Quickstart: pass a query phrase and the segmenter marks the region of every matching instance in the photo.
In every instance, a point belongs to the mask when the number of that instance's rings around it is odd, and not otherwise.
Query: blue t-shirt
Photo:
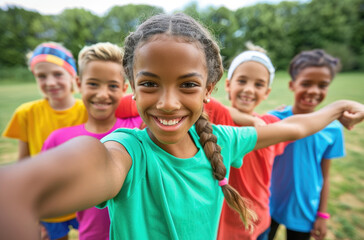
[[[271,182],[271,190],[270,207],[271,217],[277,222],[285,225],[288,229],[303,232],[308,232],[313,228],[320,201],[320,196],[323,184],[323,178],[321,166],[322,159],[329,159],[341,157],[345,156],[343,133],[343,126],[336,120],[322,130],[308,137],[290,143],[285,149],[284,153],[276,157],[274,161]],[[291,105],[280,111],[274,111],[268,112],[282,119],[293,115]]]
[[[216,239],[219,219],[223,201],[223,194],[217,180],[213,178],[211,165],[202,148],[194,126],[188,131],[198,149],[198,151],[194,157],[185,159],[177,158],[166,152],[154,143],[150,138],[146,130],[139,130],[119,129],[102,139],[102,142],[111,141],[117,141],[125,147],[132,159],[132,165],[127,175],[121,190],[118,195],[97,207],[108,206],[111,223],[110,232],[110,239],[211,239]],[[213,132],[217,137],[217,142],[221,147],[224,164],[229,172],[230,166],[240,167],[242,163],[242,157],[254,148],[257,140],[257,135],[255,129],[250,127],[213,126]]]

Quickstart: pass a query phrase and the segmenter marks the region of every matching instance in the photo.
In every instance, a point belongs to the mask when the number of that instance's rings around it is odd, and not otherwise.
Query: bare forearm
[[[327,206],[329,195],[330,182],[329,181],[329,173],[331,162],[331,160],[327,159],[323,159],[321,164],[321,168],[323,177],[323,186],[321,192],[319,209],[318,211],[327,213]]]
[[[329,196],[329,192],[330,184],[328,179],[325,179],[324,182],[323,187],[321,192],[319,208],[318,211],[326,213],[327,211],[327,205]]]
[[[35,215],[40,218],[62,214],[94,205],[104,199],[90,193],[92,188],[97,188],[101,181],[102,173],[105,166],[100,159],[105,159],[107,152],[104,146],[98,140],[84,137],[81,139],[74,139],[65,144],[26,160],[5,168],[1,170],[2,183],[6,182],[7,184],[1,188],[4,196],[9,192],[14,193],[19,200],[19,204],[27,206],[32,209]],[[9,204],[11,204],[12,198],[8,197]],[[87,198],[81,197],[86,194]]]
[[[315,112],[306,114],[298,114],[287,118],[276,123],[261,127],[257,127],[258,139],[255,149],[257,149],[281,142],[286,141],[292,141],[306,137],[315,133],[322,129],[336,119],[339,119],[341,123],[343,123],[345,127],[350,128],[363,120],[364,114],[364,105],[360,104],[360,103],[347,100],[339,100]]]
[[[261,119],[257,117],[240,111],[232,107],[225,107],[228,109],[232,119],[233,119],[234,123],[240,126],[263,126],[267,124]]]
[[[339,118],[348,108],[348,101],[344,100],[340,100],[328,105],[320,110],[311,113],[305,114],[297,114],[285,119],[280,122],[282,124],[293,124],[298,131],[298,134],[293,140],[299,139],[313,134],[319,131],[325,127],[333,121]]]

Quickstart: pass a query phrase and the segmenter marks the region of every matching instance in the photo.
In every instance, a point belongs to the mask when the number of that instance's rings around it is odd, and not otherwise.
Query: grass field
[[[330,176],[331,187],[330,192],[330,197],[328,209],[332,216],[329,222],[329,233],[326,239],[364,239],[364,172],[363,168],[364,154],[364,122],[355,127],[353,131],[345,131],[346,150],[347,156],[341,159],[333,160]],[[12,114],[16,108],[22,103],[40,98],[40,94],[35,83],[24,83],[18,82],[14,83],[0,80],[0,130],[3,131]],[[321,107],[337,99],[349,99],[358,101],[364,103],[364,73],[341,73],[335,79],[330,87],[328,96]],[[289,78],[286,73],[280,72],[276,76],[272,91],[267,101],[263,102],[257,109],[257,113],[263,113],[280,105],[288,105],[293,103],[293,95],[288,89],[288,82]],[[15,161],[17,154],[17,143],[15,140],[0,138],[0,166]],[[224,82],[221,81],[213,95],[223,103],[228,105],[228,101],[224,91]],[[284,233],[280,230],[277,239],[283,239]],[[77,239],[77,233],[73,232],[71,239]]]

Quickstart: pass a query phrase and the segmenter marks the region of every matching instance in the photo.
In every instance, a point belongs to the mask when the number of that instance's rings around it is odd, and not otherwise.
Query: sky
[[[137,4],[144,4],[153,5],[164,8],[165,12],[170,13],[176,10],[180,10],[191,2],[191,0],[127,0],[0,0],[0,8],[5,8],[6,5],[16,5],[25,9],[37,11],[42,14],[60,14],[64,9],[71,8],[83,8],[101,16],[105,15],[109,9],[116,5]],[[259,3],[277,3],[283,0],[209,0],[198,0],[198,5],[201,9],[207,6],[212,6],[216,7],[225,6],[231,10],[235,10],[242,7],[249,6]]]

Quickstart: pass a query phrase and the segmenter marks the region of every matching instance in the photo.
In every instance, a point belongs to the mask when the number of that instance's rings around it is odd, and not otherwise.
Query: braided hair
[[[178,13],[171,15],[163,14],[154,16],[149,19],[139,26],[137,30],[129,35],[125,40],[123,66],[129,80],[133,85],[134,79],[133,68],[135,60],[135,54],[136,49],[152,39],[153,36],[162,35],[175,36],[186,42],[197,44],[205,55],[206,63],[208,71],[207,84],[214,84],[218,82],[222,76],[223,70],[219,47],[210,34],[202,25],[192,18],[182,13]],[[212,127],[206,116],[202,115],[195,123],[197,134],[198,134],[205,153],[211,164],[213,171],[213,176],[216,180],[220,181],[224,179],[226,175],[226,168],[222,161],[221,148],[217,144],[217,138],[212,132]],[[251,220],[255,220],[255,213],[247,208],[246,201],[234,188],[228,184],[221,187],[227,204],[239,213],[244,224],[247,227],[251,226]]]

